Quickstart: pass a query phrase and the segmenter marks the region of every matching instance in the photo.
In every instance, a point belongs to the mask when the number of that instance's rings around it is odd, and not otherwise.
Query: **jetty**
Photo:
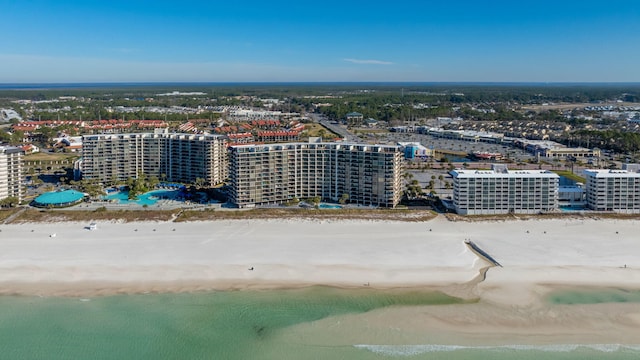
[[[465,239],[465,243],[474,253],[489,262],[495,266],[503,267],[502,266],[502,265],[487,253],[479,247],[472,241],[468,239]]]

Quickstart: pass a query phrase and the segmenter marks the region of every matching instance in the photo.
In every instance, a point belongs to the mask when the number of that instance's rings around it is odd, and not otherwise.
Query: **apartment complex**
[[[515,213],[530,214],[558,210],[558,193],[559,175],[546,170],[519,170],[511,171],[504,165],[494,164],[492,170],[470,170],[456,169],[450,172],[453,177],[453,202],[456,212],[463,215],[502,214]]]
[[[601,211],[610,211],[622,213],[630,213],[635,214],[640,213],[640,164],[624,164],[622,170],[584,170],[586,181],[585,187],[587,207],[592,210]]]
[[[219,135],[206,135],[159,132],[157,133],[105,134],[83,136],[82,169],[82,177],[86,179],[97,180],[101,182],[124,181],[128,178],[135,178],[142,174],[149,176],[155,176],[162,180],[187,183],[193,183],[199,178],[204,180],[210,186],[223,182],[227,176],[227,154],[226,150],[227,142],[226,137]]]
[[[23,151],[20,147],[0,146],[0,200],[10,197],[14,197],[21,201],[24,197],[24,188],[22,184],[23,176],[23,166],[22,162],[23,158]]]
[[[230,201],[240,207],[251,207],[262,204],[280,204],[296,198],[300,199],[318,197],[322,199],[336,201],[347,196],[350,203],[388,207],[395,207],[401,199],[402,191],[401,175],[402,171],[402,153],[399,147],[391,146],[338,143],[313,143],[309,142],[261,145],[240,145],[230,147],[229,155],[231,188]]]

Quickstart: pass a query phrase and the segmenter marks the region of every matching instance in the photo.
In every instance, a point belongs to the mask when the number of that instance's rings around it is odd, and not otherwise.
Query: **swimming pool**
[[[333,204],[322,203],[318,205],[319,210],[320,209],[342,209],[342,206]]]
[[[75,190],[61,190],[59,191],[49,192],[42,194],[36,198],[33,202],[33,206],[44,207],[63,207],[73,205],[83,200],[86,194]]]
[[[586,210],[588,210],[583,206],[579,206],[575,207],[569,206],[559,206],[559,210],[562,212],[582,212]]]
[[[135,199],[128,199],[128,191],[121,191],[110,194],[103,197],[103,199],[108,200],[116,200],[120,204],[135,204],[143,206],[146,205],[153,205],[157,203],[157,201],[163,198],[170,199],[176,199],[180,192],[181,191],[175,190],[155,190],[140,195]]]

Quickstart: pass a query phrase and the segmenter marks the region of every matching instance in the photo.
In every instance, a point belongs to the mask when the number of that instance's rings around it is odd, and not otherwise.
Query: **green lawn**
[[[69,160],[73,161],[79,157],[79,154],[59,153],[36,153],[32,154],[26,155],[23,158],[24,161],[54,161]]]
[[[551,170],[561,176],[568,178],[577,182],[585,183],[586,179],[585,178],[575,174],[570,171],[564,170]]]

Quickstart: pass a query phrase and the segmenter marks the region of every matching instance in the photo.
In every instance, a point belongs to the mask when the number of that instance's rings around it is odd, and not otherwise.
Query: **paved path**
[[[7,224],[11,223],[14,219],[21,215],[25,210],[26,212],[27,207],[24,207],[22,208],[14,214],[10,216],[3,221],[3,224]]]

